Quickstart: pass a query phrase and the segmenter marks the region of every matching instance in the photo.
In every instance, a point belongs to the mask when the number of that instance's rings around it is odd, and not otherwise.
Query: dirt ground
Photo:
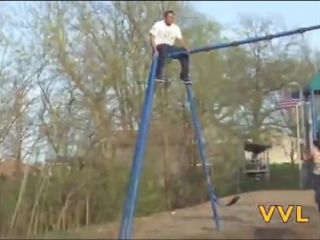
[[[253,192],[242,194],[238,203],[230,207],[220,207],[218,209],[221,219],[221,232],[216,231],[212,218],[212,213],[210,204],[208,203],[191,208],[181,209],[174,212],[166,212],[135,220],[134,235],[134,239],[319,239],[320,234],[319,227],[319,214],[314,203],[314,196],[313,191],[265,191]],[[258,204],[271,205],[271,204],[284,205],[303,205],[303,216],[311,218],[309,223],[295,223],[291,221],[287,223],[282,223],[277,212],[270,223],[265,223],[259,213],[257,206]],[[95,227],[90,230],[82,230],[77,233],[77,238],[88,239],[116,239],[118,234],[118,225],[114,224],[109,224],[111,225]],[[227,197],[221,201],[227,201],[231,197]]]
[[[136,220],[134,231],[134,238],[138,239],[223,239],[319,239],[319,214],[315,206],[313,191],[265,191],[253,192],[242,194],[238,203],[230,207],[219,207],[219,212],[221,216],[221,230],[219,234],[216,230],[212,218],[211,205],[208,203],[194,207],[185,209],[181,209],[174,212],[167,212]],[[283,223],[276,213],[270,223],[264,223],[257,207],[258,203],[268,205],[274,204],[281,205],[303,205],[303,216],[311,218],[309,223],[297,223],[291,222],[287,223]],[[110,225],[110,228],[99,231],[106,238],[116,238],[118,228]],[[230,197],[221,200],[227,201]]]

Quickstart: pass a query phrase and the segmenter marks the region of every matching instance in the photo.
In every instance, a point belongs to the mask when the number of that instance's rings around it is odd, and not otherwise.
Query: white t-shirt
[[[155,23],[152,27],[150,31],[150,34],[154,36],[156,45],[163,44],[174,45],[175,39],[182,39],[182,35],[181,30],[179,26],[175,24],[171,24],[170,26],[166,25],[164,21],[163,20]]]

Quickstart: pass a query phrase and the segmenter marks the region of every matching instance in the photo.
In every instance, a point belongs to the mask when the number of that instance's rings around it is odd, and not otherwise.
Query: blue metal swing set
[[[155,72],[157,65],[157,57],[154,57],[151,64],[144,100],[141,113],[139,126],[130,174],[128,182],[126,198],[124,203],[121,224],[118,239],[131,239],[132,235],[134,218],[139,190],[139,185],[142,171],[146,145],[152,110],[153,99],[155,90]],[[197,113],[195,99],[191,85],[186,85],[185,87],[190,108],[190,112],[196,136],[202,166],[205,178],[207,182],[208,192],[212,209],[213,220],[217,229],[220,230],[220,221],[217,209],[217,205],[228,206],[233,205],[240,197],[235,197],[227,205],[220,202],[215,193],[213,185],[211,181],[207,160],[205,142],[202,132],[201,125]],[[306,32],[320,29],[320,25],[316,25],[308,27],[280,33],[228,43],[224,43],[191,50],[189,54],[193,54],[242,45],[261,41],[270,40],[296,34],[302,34]],[[168,57],[172,58],[180,54],[186,54],[186,52],[175,52]],[[310,98],[312,99],[312,93]]]

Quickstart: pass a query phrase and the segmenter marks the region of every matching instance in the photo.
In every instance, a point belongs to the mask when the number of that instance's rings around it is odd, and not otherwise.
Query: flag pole
[[[300,136],[300,124],[299,109],[302,105],[301,104],[297,104],[295,108],[296,112],[296,117],[297,135],[297,155],[299,167],[299,184],[301,190],[303,186],[302,166],[301,157],[301,153]]]
[[[299,161],[300,175],[300,185],[301,189],[303,188],[304,184],[304,179],[306,179],[306,166],[304,161],[306,151],[307,143],[307,139],[306,134],[307,136],[306,128],[305,107],[306,109],[305,103],[305,99],[303,89],[302,87],[299,88],[299,92],[300,106],[301,104],[300,111],[301,122],[300,126],[302,142],[303,149],[300,149],[301,153]]]

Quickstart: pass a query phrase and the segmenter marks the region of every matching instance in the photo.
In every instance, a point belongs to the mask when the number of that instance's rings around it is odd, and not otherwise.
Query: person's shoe
[[[187,77],[182,75],[182,73],[180,73],[180,78],[183,84],[184,83],[186,85],[192,85],[192,83],[190,79],[190,78],[189,74]]]
[[[192,85],[192,83],[190,79],[189,78],[187,79],[183,79],[185,80],[181,79],[181,80],[183,84],[188,85]]]
[[[155,81],[158,83],[165,83],[166,81],[162,79],[156,79]]]

